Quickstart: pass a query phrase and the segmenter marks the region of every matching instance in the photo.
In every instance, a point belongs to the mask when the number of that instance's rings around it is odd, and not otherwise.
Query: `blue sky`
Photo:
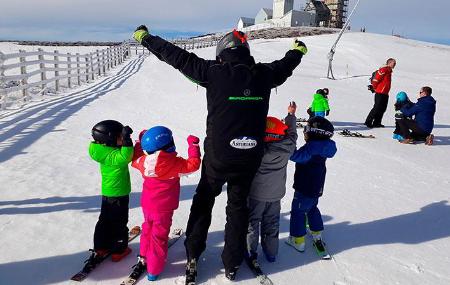
[[[217,31],[228,30],[235,26],[239,16],[254,17],[261,7],[272,7],[272,0],[192,0],[186,1],[174,0],[23,0],[0,0],[0,39],[43,40],[65,40],[69,41],[86,40],[123,40],[129,38],[135,27],[142,23],[146,24],[156,33],[172,37]],[[409,38],[450,43],[450,18],[447,14],[450,9],[450,0],[362,0],[351,21],[352,30],[359,30],[364,25],[369,32],[388,34],[395,33]],[[295,10],[305,5],[306,0],[295,0]],[[357,0],[350,0],[350,5],[354,5]]]

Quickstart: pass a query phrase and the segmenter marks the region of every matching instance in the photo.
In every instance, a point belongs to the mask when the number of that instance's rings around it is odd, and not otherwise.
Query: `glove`
[[[201,140],[197,137],[192,135],[189,135],[187,139],[188,145],[190,146],[195,145],[193,146],[198,146],[198,145],[200,141]]]
[[[189,145],[188,152],[188,156],[191,158],[200,158],[201,156],[200,148],[198,144],[199,144],[200,139],[198,137],[191,135],[189,135],[187,139],[187,141]]]
[[[137,42],[142,43],[143,38],[148,35],[149,35],[149,33],[148,28],[144,25],[140,25],[142,26],[137,27],[134,33],[133,32],[133,37]]]
[[[368,90],[372,92],[373,93],[375,93],[374,87],[372,85],[368,85]]]
[[[326,112],[326,116],[329,116],[330,110],[327,110]]]
[[[128,126],[124,126],[121,133],[123,140],[123,146],[133,146],[133,143],[130,136],[133,132],[133,130]]]
[[[143,136],[147,130],[148,129],[145,129],[141,131],[139,135],[139,141],[141,141]]]
[[[399,111],[396,111],[395,115],[395,119],[403,119],[404,117],[403,112],[402,114],[401,110],[397,110]]]
[[[305,44],[301,41],[297,39],[294,42],[293,46],[293,50],[297,50],[301,52],[305,56],[308,51],[308,50]]]
[[[296,109],[297,107],[295,102],[293,101],[291,102],[290,103],[288,109],[288,114],[295,115]]]

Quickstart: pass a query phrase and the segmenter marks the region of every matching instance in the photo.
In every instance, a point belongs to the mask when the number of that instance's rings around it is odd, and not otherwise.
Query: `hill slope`
[[[364,33],[344,34],[338,47],[334,63],[336,81],[324,79],[328,64],[326,56],[337,35],[312,36],[304,38],[310,52],[285,84],[272,92],[270,115],[284,117],[289,101],[295,100],[299,106],[298,116],[305,117],[314,91],[322,87],[330,88],[331,119],[337,129],[347,128],[376,135],[376,140],[335,137],[338,147],[337,156],[327,162],[328,172],[325,191],[319,205],[325,220],[324,236],[335,258],[331,261],[319,261],[309,243],[304,254],[297,253],[283,243],[289,232],[289,211],[293,192],[291,188],[294,167],[291,163],[288,169],[287,194],[282,203],[280,255],[277,263],[269,264],[262,260],[262,265],[276,284],[402,284],[450,284],[450,207],[449,203],[450,103],[447,89],[450,83],[450,47]],[[172,68],[151,56],[147,58],[135,58],[117,69],[117,73],[97,83],[49,101],[38,102],[0,120],[0,221],[2,252],[0,256],[0,285],[11,281],[15,284],[64,284],[78,270],[92,245],[92,235],[99,211],[100,180],[98,166],[88,158],[87,150],[91,127],[98,121],[111,118],[132,126],[136,136],[141,129],[162,123],[173,130],[178,152],[185,157],[187,153],[186,137],[191,133],[204,138],[206,114],[205,90],[198,88]],[[431,147],[420,145],[402,145],[391,139],[394,122],[393,99],[396,92],[404,89],[413,100],[422,85],[430,85],[438,102],[435,127],[436,145]],[[387,128],[368,131],[360,126],[371,107],[373,98],[366,88],[368,75],[389,57],[396,57],[398,64],[394,72],[390,104],[384,120]],[[225,219],[226,194],[221,194],[216,203],[206,251],[200,263],[199,284],[223,284],[220,257]],[[138,251],[138,242],[134,242],[132,255],[117,265],[106,261],[83,284],[116,284],[127,275]],[[291,46],[293,39],[251,40],[252,52],[257,61],[270,61],[280,58]],[[185,260],[183,244],[179,242],[170,250],[167,266],[158,284],[180,284]],[[199,178],[198,173],[182,180],[181,207],[175,212],[173,227],[185,227],[193,193]],[[130,226],[141,223],[142,217],[139,201],[142,179],[135,170],[131,170],[133,189],[130,206]],[[237,278],[237,284],[256,284],[249,270],[243,265]],[[196,51],[201,57],[214,58],[214,47]],[[298,147],[304,143],[300,135]]]

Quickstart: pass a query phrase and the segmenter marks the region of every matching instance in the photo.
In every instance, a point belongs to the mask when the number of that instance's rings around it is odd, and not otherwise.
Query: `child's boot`
[[[145,258],[139,255],[138,256],[138,262],[132,267],[133,269],[132,274],[131,272],[130,277],[136,280],[145,272],[146,272],[146,265]]]
[[[157,280],[159,275],[155,275],[148,273],[147,275],[147,279],[150,281],[155,281]]]
[[[289,236],[287,240],[286,241],[287,244],[295,248],[296,250],[300,252],[304,252],[305,250],[305,236],[297,237]]]
[[[117,253],[113,253],[111,256],[112,261],[114,262],[118,262],[120,261],[129,254],[131,253],[132,249],[128,247],[126,249],[121,252]]]

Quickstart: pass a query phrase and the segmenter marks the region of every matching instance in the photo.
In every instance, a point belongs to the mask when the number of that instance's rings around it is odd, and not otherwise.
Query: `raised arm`
[[[161,60],[167,63],[177,69],[190,79],[199,84],[204,85],[208,83],[208,68],[212,65],[216,63],[215,61],[207,60],[198,57],[194,54],[174,45],[171,43],[159,37],[149,34],[148,29],[144,26],[139,26],[133,35],[133,37]]]
[[[282,84],[292,75],[293,71],[300,63],[302,58],[307,52],[307,48],[305,44],[301,41],[295,40],[292,50],[288,51],[282,59],[271,62],[266,65],[273,70],[273,87],[276,87]]]

